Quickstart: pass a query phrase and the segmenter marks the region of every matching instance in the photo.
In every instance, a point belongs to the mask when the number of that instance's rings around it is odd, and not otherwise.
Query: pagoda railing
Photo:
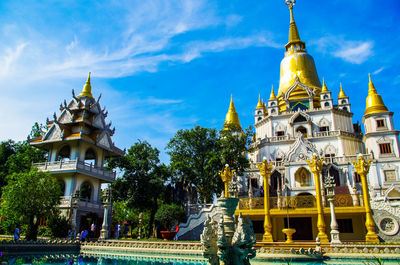
[[[333,163],[339,163],[341,164],[346,163],[351,163],[352,161],[356,161],[358,155],[344,155],[346,156],[334,157],[323,157],[326,164]],[[285,166],[285,162],[283,161],[270,161],[275,164],[273,165],[276,167],[283,167]],[[250,165],[249,169],[252,170],[257,170],[258,172],[258,168],[256,163],[250,163]],[[370,154],[364,154],[362,155],[365,160],[369,160],[373,158],[372,157]],[[299,162],[299,164],[306,164],[305,160],[304,162]]]
[[[80,198],[78,202],[78,207],[79,209],[90,210],[103,209],[102,206],[103,208],[101,201],[93,201]],[[61,196],[60,199],[59,207],[62,208],[71,208],[72,206],[72,197],[70,196]]]
[[[270,209],[283,209],[290,208],[288,209],[301,208],[316,208],[316,201],[315,196],[311,195],[305,195],[301,196],[290,196],[270,197]],[[359,194],[355,195],[347,194],[335,194],[335,207],[349,207],[363,205],[361,196]],[[240,198],[239,202],[238,209],[264,209],[264,197],[255,197],[253,198]],[[353,198],[353,196],[357,196],[357,199],[360,205],[355,205]]]
[[[362,134],[353,133],[345,131],[340,130],[336,130],[334,131],[329,131],[313,132],[312,135],[307,135],[307,138],[314,138],[329,137],[344,136],[361,139],[362,138]],[[291,135],[281,135],[283,136],[279,136],[265,137],[264,139],[260,139],[259,142],[260,144],[267,143],[275,142],[288,141],[293,141],[297,138]]]
[[[99,167],[93,164],[78,160],[60,160],[56,161],[37,163],[33,163],[32,165],[40,170],[45,171],[55,172],[62,171],[60,172],[77,171],[80,173],[92,176],[109,182],[113,182],[115,180],[116,172],[109,170],[103,168],[105,167]]]

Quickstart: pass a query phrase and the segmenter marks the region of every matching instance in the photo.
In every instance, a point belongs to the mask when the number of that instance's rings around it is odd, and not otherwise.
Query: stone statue
[[[235,184],[232,183],[230,193],[226,192],[227,196],[222,196],[216,200],[222,216],[216,225],[210,216],[208,216],[204,224],[204,229],[201,237],[201,241],[204,248],[203,254],[208,260],[210,265],[250,265],[249,259],[256,257],[256,252],[253,247],[256,242],[256,238],[254,232],[252,222],[247,217],[246,222],[240,214],[239,216],[237,225],[236,226],[234,214],[239,200],[235,189]],[[226,172],[232,172],[229,167],[225,167]]]

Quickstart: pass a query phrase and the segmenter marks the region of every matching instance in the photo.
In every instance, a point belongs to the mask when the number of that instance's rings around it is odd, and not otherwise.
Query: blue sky
[[[161,150],[178,129],[192,127],[198,125],[220,129],[223,124],[231,93],[243,128],[254,123],[253,113],[259,94],[265,99],[269,97],[271,85],[277,90],[279,83],[279,69],[288,37],[289,13],[283,0],[212,1],[200,0],[176,1],[172,0],[114,1],[0,1],[0,140],[11,138],[17,140],[25,139],[35,121],[44,123],[65,99],[70,100],[72,88],[80,92],[90,70],[92,74],[92,87],[95,98],[102,92],[101,104],[106,106],[116,131],[113,139],[120,148],[130,147],[137,139],[146,140]],[[389,109],[394,112],[395,126],[400,129],[398,100],[400,84],[400,27],[400,1],[396,0],[336,0],[328,1],[298,0],[294,10],[296,21],[302,40],[306,42],[308,51],[314,58],[320,79],[325,78],[328,87],[336,100],[340,81],[351,102],[354,122],[362,120],[368,88],[368,73],[371,73],[375,86]],[[161,159],[166,160],[167,156],[163,154]]]

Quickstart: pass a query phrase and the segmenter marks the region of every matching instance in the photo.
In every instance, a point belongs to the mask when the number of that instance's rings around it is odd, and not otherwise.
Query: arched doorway
[[[96,152],[91,148],[87,149],[87,150],[85,154],[85,158],[84,162],[88,164],[90,164],[94,166],[96,165],[97,159]]]
[[[56,161],[69,161],[70,159],[71,149],[69,145],[65,145],[57,152]]]
[[[60,187],[60,196],[64,196],[65,194],[65,189],[66,185],[64,180],[60,179],[57,180],[59,181],[57,181]]]
[[[281,186],[281,174],[277,171],[275,170],[270,177],[270,196],[272,197],[276,197],[278,192],[278,190]]]
[[[304,136],[302,137],[306,138],[308,134],[307,132],[307,129],[303,126],[299,126],[296,130],[296,136],[299,132]]]
[[[83,200],[90,201],[92,197],[92,193],[93,189],[91,183],[87,181],[86,181],[82,183],[80,189],[80,198]]]
[[[80,227],[79,232],[81,232],[85,230],[87,230],[89,234],[88,235],[89,238],[98,238],[100,234],[100,228],[102,224],[102,220],[97,214],[93,212],[89,212],[88,214],[81,216],[80,221]],[[92,233],[91,229],[93,223],[95,229]]]

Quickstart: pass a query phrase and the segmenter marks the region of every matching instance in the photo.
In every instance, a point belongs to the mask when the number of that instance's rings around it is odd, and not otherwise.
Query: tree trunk
[[[26,240],[32,240],[36,241],[37,240],[38,226],[37,222],[35,222],[35,220],[34,216],[30,216],[29,219],[29,224],[28,229],[26,235]]]
[[[149,224],[148,229],[149,229],[148,234],[148,235],[152,235],[154,223],[155,215],[157,211],[158,208],[157,197],[153,197],[153,203],[150,214]],[[155,236],[156,238],[157,236],[157,231]]]

